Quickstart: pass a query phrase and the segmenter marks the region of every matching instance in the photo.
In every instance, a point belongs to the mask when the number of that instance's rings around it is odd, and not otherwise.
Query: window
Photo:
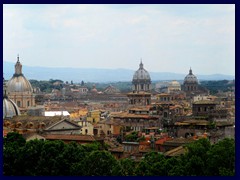
[[[164,117],[168,117],[168,113],[166,112],[164,112]]]
[[[143,90],[144,89],[144,85],[142,83],[141,85],[141,90]]]
[[[148,98],[147,101],[147,105],[151,104],[150,103]]]
[[[27,101],[27,105],[29,108],[30,104],[30,101]]]
[[[21,106],[21,102],[19,101],[17,101],[17,106],[20,107]]]

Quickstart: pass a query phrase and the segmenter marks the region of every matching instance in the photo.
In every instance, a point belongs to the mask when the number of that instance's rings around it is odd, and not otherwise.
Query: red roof
[[[165,141],[172,140],[172,138],[170,137],[163,137],[165,138],[161,138],[156,141],[155,144],[159,144],[162,145]]]

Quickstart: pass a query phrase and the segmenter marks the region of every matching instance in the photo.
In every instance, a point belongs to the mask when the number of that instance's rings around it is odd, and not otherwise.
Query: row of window
[[[140,84],[140,90],[144,90],[144,84]],[[149,90],[149,84],[146,85],[146,90]],[[135,90],[137,90],[138,89],[136,83],[135,86]]]
[[[21,107],[22,104],[21,101],[17,101],[17,106],[20,107]],[[27,107],[31,106],[30,105],[30,101],[27,101]]]

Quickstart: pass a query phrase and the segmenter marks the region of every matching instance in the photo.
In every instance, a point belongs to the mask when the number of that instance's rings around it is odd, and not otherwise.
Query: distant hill
[[[107,69],[85,68],[56,68],[29,66],[23,65],[23,74],[29,79],[41,80],[58,79],[65,81],[81,82],[82,80],[86,82],[110,82],[127,81],[131,81],[133,75],[135,71],[127,69]],[[188,72],[182,74],[167,72],[149,72],[151,77],[152,81],[173,80],[183,80],[185,76],[186,76]],[[210,75],[196,75],[199,80],[232,80],[236,78],[231,75],[215,74]],[[10,79],[14,73],[15,69],[14,68],[15,63],[3,61],[3,71],[5,79]]]

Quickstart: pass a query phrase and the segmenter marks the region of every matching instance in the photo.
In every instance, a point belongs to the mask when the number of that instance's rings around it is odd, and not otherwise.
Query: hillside
[[[82,80],[86,82],[110,82],[127,81],[131,81],[133,75],[135,71],[127,69],[105,69],[83,68],[57,68],[41,67],[29,66],[23,65],[23,74],[29,79],[43,80],[56,79],[60,79],[64,81],[82,82]],[[149,72],[151,77],[152,81],[173,80],[183,80],[185,76],[186,76],[188,72],[181,74],[169,72]],[[232,80],[236,77],[229,75],[218,74],[206,75],[200,75],[196,74],[199,80]],[[5,79],[10,79],[14,73],[14,67],[15,63],[3,61],[3,71]]]

